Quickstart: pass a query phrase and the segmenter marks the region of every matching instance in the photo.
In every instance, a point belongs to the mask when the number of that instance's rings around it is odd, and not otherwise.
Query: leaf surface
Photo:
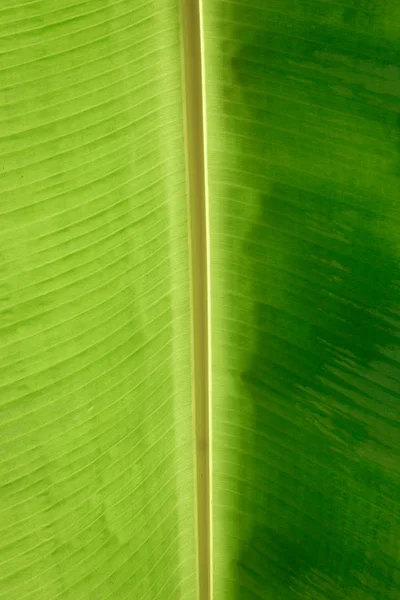
[[[212,264],[213,403],[214,597],[219,600],[393,600],[399,597],[400,472],[399,337],[399,145],[400,73],[398,65],[399,11],[397,2],[352,2],[263,0],[214,2],[205,0],[205,21]]]

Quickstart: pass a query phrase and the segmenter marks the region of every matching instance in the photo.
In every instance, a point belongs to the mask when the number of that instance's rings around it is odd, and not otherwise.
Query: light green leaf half
[[[187,215],[180,56],[179,14],[175,2],[95,2],[48,1],[0,6],[1,138],[0,276],[1,280],[1,470],[0,597],[5,600],[155,599],[196,597],[195,529]]]

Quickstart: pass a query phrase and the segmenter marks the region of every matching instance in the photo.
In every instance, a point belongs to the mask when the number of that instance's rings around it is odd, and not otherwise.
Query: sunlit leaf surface
[[[188,257],[179,24],[176,2],[116,1],[45,0],[22,3],[6,0],[0,6],[1,133],[0,190],[0,346],[1,388],[0,597],[5,600],[95,600],[195,598],[196,589]]]

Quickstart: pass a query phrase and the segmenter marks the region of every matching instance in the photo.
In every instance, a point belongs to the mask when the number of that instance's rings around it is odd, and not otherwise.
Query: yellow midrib
[[[212,600],[212,509],[211,444],[211,380],[210,273],[209,209],[207,177],[207,143],[204,64],[204,46],[202,4],[201,0],[183,0],[181,7],[183,98],[185,125],[185,137],[188,201],[191,287],[193,358],[193,408],[195,428],[196,482],[197,592],[198,600]]]

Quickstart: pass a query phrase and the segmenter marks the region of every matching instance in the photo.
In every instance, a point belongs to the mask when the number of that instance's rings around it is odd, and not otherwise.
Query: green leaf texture
[[[212,263],[213,410],[214,600],[395,600],[400,598],[400,531],[399,276],[400,70],[399,66],[400,6],[395,0],[370,1],[274,0],[205,1],[206,75]]]
[[[22,3],[4,0],[0,8],[1,133],[0,190],[0,346],[1,390],[0,597],[5,600],[71,600],[174,599],[196,597],[196,573],[188,245],[178,3],[172,1],[45,0]]]
[[[205,115],[210,254],[212,413],[212,598],[199,596],[197,516],[200,494],[197,488],[193,396],[194,307],[188,210],[189,183],[182,59],[181,2],[177,0],[2,0],[0,16],[0,600],[400,600],[400,350],[399,346],[400,5],[396,0],[202,0],[205,83]]]

